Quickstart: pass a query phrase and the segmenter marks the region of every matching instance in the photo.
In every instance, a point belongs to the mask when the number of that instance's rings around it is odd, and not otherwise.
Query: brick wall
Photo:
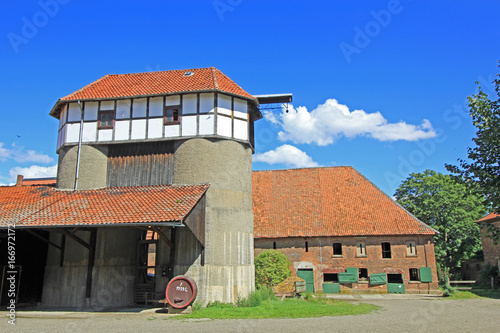
[[[494,244],[493,240],[485,235],[485,231],[483,227],[481,230],[481,237],[483,248],[484,255],[484,259],[485,263],[489,263],[493,265],[498,265],[500,269],[500,244],[496,245]],[[500,228],[500,221],[498,222],[494,222],[493,224],[498,227]]]
[[[367,268],[368,274],[390,272],[398,272],[402,274],[406,289],[408,293],[426,293],[430,290],[438,290],[436,266],[432,236],[371,236],[367,237],[330,237],[296,238],[255,239],[255,256],[267,249],[273,249],[274,245],[288,257],[292,264],[292,271],[295,276],[298,268],[312,268],[314,272],[316,291],[322,290],[323,276],[324,271],[329,272],[345,271],[347,267]],[[431,267],[433,283],[410,282],[409,268]],[[342,289],[349,289],[353,292],[362,289],[368,289],[373,292],[386,292],[387,286],[372,286],[364,283],[340,285]],[[382,258],[381,242],[389,242],[391,246],[391,259]],[[366,257],[357,256],[356,247],[358,242],[366,242]],[[407,244],[410,240],[416,243],[416,256],[407,256]],[[333,256],[333,243],[342,243],[342,256]],[[306,241],[308,249],[306,253]]]

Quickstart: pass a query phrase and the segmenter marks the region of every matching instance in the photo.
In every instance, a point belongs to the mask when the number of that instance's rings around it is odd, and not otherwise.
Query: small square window
[[[415,241],[410,241],[406,243],[407,247],[407,256],[417,256],[416,243]]]
[[[359,279],[368,279],[368,269],[366,268],[359,268]]]
[[[181,111],[181,107],[179,106],[166,106],[164,110],[164,121],[165,125],[175,124],[179,124],[180,123]]]
[[[409,275],[410,279],[408,280],[413,281],[420,281],[420,277],[419,270],[418,268],[410,268],[409,271]]]
[[[337,283],[339,282],[339,278],[337,273],[323,273],[323,282],[330,282]]]
[[[357,250],[356,255],[359,256],[366,256],[366,243],[364,242],[358,242],[357,245]]]
[[[392,258],[391,249],[390,243],[386,242],[385,242],[381,244],[382,250],[382,258]]]
[[[342,256],[342,244],[340,243],[333,243],[333,255],[336,256]]]
[[[115,111],[99,111],[98,120],[99,118],[98,124],[98,128],[101,129],[112,129],[114,124],[115,115]]]

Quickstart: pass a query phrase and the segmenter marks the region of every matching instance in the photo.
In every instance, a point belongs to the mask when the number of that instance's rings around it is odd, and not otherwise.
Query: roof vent
[[[188,71],[186,72],[185,72],[183,76],[185,77],[192,76],[194,73],[192,71]]]

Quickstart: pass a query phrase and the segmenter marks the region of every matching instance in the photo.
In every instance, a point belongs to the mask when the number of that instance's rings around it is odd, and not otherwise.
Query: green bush
[[[484,267],[481,271],[480,273],[481,277],[481,280],[485,282],[489,282],[491,278],[491,277],[496,278],[500,277],[499,276],[499,270],[497,266],[496,265],[492,265],[488,263]]]
[[[255,279],[257,288],[266,287],[270,288],[278,284],[290,276],[291,276],[290,264],[291,264],[287,257],[280,250],[267,250],[259,254],[255,259]]]

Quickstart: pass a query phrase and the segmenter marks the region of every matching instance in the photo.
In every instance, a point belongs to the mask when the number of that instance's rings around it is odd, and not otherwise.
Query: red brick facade
[[[484,259],[485,263],[488,263],[492,265],[496,265],[500,268],[500,244],[495,245],[493,240],[486,235],[484,227],[481,230],[481,237],[484,255]],[[495,222],[490,222],[494,225],[500,229],[500,221]]]
[[[375,273],[401,273],[407,293],[429,293],[438,289],[436,266],[432,236],[414,235],[416,236],[384,236],[350,237],[277,238],[255,239],[255,256],[266,250],[275,248],[283,252],[291,262],[293,275],[297,275],[297,270],[301,268],[312,268],[314,272],[314,287],[315,291],[323,290],[324,273],[332,273],[343,272],[349,267],[366,268],[368,275]],[[360,281],[356,283],[339,285],[344,292],[368,292],[383,293],[387,292],[387,285],[372,286],[367,282]],[[422,267],[430,267],[432,272],[432,283],[426,283],[415,281],[410,281],[410,268],[419,268]],[[382,242],[387,242],[391,244],[391,259],[382,258]],[[366,246],[366,256],[357,256],[357,246],[358,242],[364,242]],[[416,242],[416,255],[407,255],[407,242]],[[333,243],[342,243],[342,255],[333,255]]]
[[[427,293],[438,290],[438,285],[433,240],[436,231],[410,214],[352,167],[328,167],[321,168],[260,171],[253,172],[253,201],[255,249],[256,256],[266,249],[277,249],[286,254],[292,264],[293,274],[300,273],[308,282],[308,288],[312,288],[311,269],[314,277],[314,291],[322,291],[324,282],[331,283],[325,286],[331,292],[356,292],[360,291],[382,293],[390,291],[403,293],[403,283],[406,293]]]

